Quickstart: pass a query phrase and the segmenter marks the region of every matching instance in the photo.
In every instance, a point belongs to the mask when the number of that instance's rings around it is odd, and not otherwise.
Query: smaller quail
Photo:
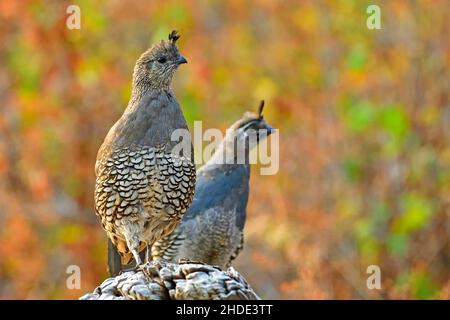
[[[261,140],[271,134],[275,130],[263,119],[262,112],[264,104],[262,100],[258,114],[248,112],[230,127],[225,138],[211,159],[197,171],[196,189],[192,203],[181,222],[171,234],[156,242],[152,248],[152,259],[162,258],[171,262],[177,262],[181,259],[185,259],[202,262],[223,268],[228,267],[237,256],[243,247],[244,236],[243,231],[246,218],[246,209],[249,193],[250,166],[248,161],[242,164],[238,164],[236,157],[242,150],[246,160],[250,151]],[[256,142],[241,144],[235,141],[248,139],[251,130],[257,131]],[[217,159],[223,159],[226,154],[234,158],[233,163],[224,163]],[[234,145],[243,146],[244,150],[235,149]]]

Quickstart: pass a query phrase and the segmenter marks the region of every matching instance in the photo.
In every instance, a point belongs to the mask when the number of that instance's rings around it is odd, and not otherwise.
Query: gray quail
[[[96,212],[109,239],[119,252],[121,264],[128,264],[134,259],[137,266],[142,263],[140,252],[173,231],[191,202],[195,186],[195,166],[193,162],[192,145],[190,151],[177,154],[171,150],[179,141],[172,141],[171,136],[175,129],[187,129],[186,121],[170,86],[174,74],[179,65],[187,62],[177,49],[176,42],[180,35],[174,30],[168,40],[159,42],[143,53],[137,61],[134,68],[131,97],[125,112],[109,131],[98,152],[96,164],[95,206]]]
[[[233,140],[245,139],[250,129],[256,130],[267,129],[259,132],[264,136],[258,135],[257,140],[253,145],[245,144],[245,156],[248,160],[248,153],[259,141],[272,133],[274,129],[263,119],[262,112],[264,104],[262,101],[258,114],[247,113],[230,127],[226,136],[217,150],[210,160],[198,170],[195,195],[192,203],[181,222],[171,234],[156,242],[152,248],[152,255],[153,259],[162,258],[168,261],[175,262],[181,259],[187,259],[195,261],[199,261],[224,268],[230,266],[232,260],[236,258],[243,246],[243,231],[246,218],[246,209],[249,191],[250,166],[248,161],[240,165],[236,160],[236,156],[240,152],[233,146]],[[230,152],[234,158],[233,163],[226,164],[217,160],[217,158],[223,159],[223,155]]]

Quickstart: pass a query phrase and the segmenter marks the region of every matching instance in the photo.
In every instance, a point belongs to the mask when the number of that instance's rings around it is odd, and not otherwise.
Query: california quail
[[[161,258],[175,263],[180,259],[187,259],[195,261],[199,261],[224,268],[229,266],[231,262],[239,253],[243,245],[243,230],[246,218],[246,209],[249,192],[250,167],[247,160],[244,164],[237,163],[236,158],[239,150],[233,148],[233,140],[246,139],[250,130],[266,129],[268,131],[257,131],[264,136],[257,136],[257,141],[251,145],[246,144],[244,152],[246,159],[251,148],[262,139],[274,131],[262,116],[263,101],[260,107],[259,114],[247,113],[230,127],[225,138],[211,159],[198,170],[195,195],[192,203],[182,220],[173,233],[156,242],[152,248],[152,255],[154,259]],[[234,154],[234,160],[232,164],[218,163],[217,158],[223,159],[225,153]]]
[[[99,150],[95,167],[96,176],[95,195],[95,207],[97,215],[110,240],[120,254],[122,264],[128,264],[134,257],[137,266],[142,263],[139,252],[173,231],[191,202],[195,186],[195,166],[193,162],[192,146],[190,152],[176,154],[171,150],[180,141],[171,141],[171,135],[175,129],[187,129],[186,122],[179,105],[173,94],[170,86],[173,75],[179,65],[187,62],[177,49],[176,42],[180,35],[174,30],[169,36],[169,40],[159,42],[143,53],[137,61],[134,68],[131,98],[124,113],[109,131]]]

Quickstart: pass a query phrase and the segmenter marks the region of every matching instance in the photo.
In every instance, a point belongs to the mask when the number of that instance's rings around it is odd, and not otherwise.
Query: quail
[[[172,141],[171,136],[175,129],[185,129],[188,133],[185,119],[171,88],[172,78],[179,65],[188,61],[180,54],[176,45],[179,35],[176,31],[171,31],[168,40],[162,40],[143,53],[136,62],[133,73],[131,97],[124,113],[109,131],[98,152],[95,168],[96,177],[95,192],[95,210],[110,241],[110,245],[117,249],[120,256],[119,263],[126,265],[134,260],[137,266],[143,263],[139,253],[152,246],[154,242],[172,232],[191,203],[195,187],[196,172],[193,160],[192,145],[189,139],[190,150],[184,149],[180,152],[174,152],[174,147],[180,141]]]
[[[181,222],[171,234],[156,242],[152,248],[152,255],[154,259],[162,258],[167,261],[176,262],[182,259],[188,259],[194,261],[199,261],[224,268],[229,267],[243,247],[244,236],[243,231],[246,218],[246,209],[249,193],[250,166],[248,161],[248,153],[259,141],[271,134],[274,130],[263,118],[262,111],[265,102],[261,102],[258,114],[248,112],[228,129],[225,137],[221,144],[208,162],[198,170],[195,195],[192,203]],[[232,143],[247,138],[252,129],[257,133],[256,142],[247,144]],[[246,161],[239,163],[236,158],[240,151],[244,151]],[[233,161],[224,161],[227,154],[233,157]],[[243,150],[237,150],[241,146]]]

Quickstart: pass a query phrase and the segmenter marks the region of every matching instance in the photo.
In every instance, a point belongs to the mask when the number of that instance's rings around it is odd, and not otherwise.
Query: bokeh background
[[[131,73],[137,56],[154,42],[166,37],[173,28],[181,31],[180,50],[189,61],[176,75],[173,86],[191,128],[194,120],[202,120],[204,128],[215,127],[224,129],[245,111],[255,109],[260,99],[266,99],[266,119],[280,131],[280,172],[273,176],[261,176],[256,165],[252,172],[245,248],[235,265],[263,298],[294,299],[372,298],[377,299],[449,299],[450,281],[449,209],[450,203],[449,2],[445,0],[421,1],[300,1],[296,0],[218,1],[23,1],[0,1],[0,298],[74,299],[94,288],[106,277],[106,237],[93,212],[94,165],[96,152],[109,128],[122,113],[130,95]],[[375,263],[382,270],[382,290],[366,289],[366,268]],[[382,11],[382,30],[366,29],[367,5],[378,4]],[[81,30],[66,29],[67,5],[76,3],[81,9]],[[81,267],[81,290],[66,289],[66,268],[73,264]]]

